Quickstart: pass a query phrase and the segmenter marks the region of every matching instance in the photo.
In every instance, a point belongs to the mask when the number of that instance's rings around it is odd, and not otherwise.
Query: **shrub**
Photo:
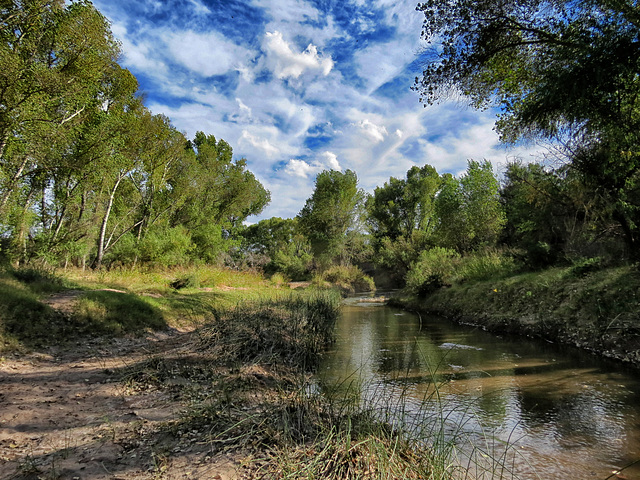
[[[270,274],[280,272],[294,281],[305,280],[309,278],[312,261],[312,255],[307,252],[297,252],[291,249],[275,251],[270,261],[265,267],[265,273]]]
[[[332,283],[341,289],[345,293],[352,293],[372,291],[376,289],[373,279],[367,275],[357,266],[332,266],[322,273],[321,278],[325,281]]]
[[[453,280],[457,282],[486,280],[494,278],[502,278],[517,272],[517,266],[512,256],[496,250],[487,250],[485,251],[475,252],[462,258],[460,264],[455,273]]]
[[[433,291],[433,290],[449,283],[451,278],[459,264],[460,260],[459,254],[453,250],[440,247],[435,247],[422,252],[417,260],[412,266],[407,274],[406,287],[408,291],[416,295],[423,296]]]
[[[594,257],[590,258],[587,258],[576,261],[574,263],[570,269],[569,274],[574,277],[584,277],[593,272],[600,270],[605,266],[604,263],[605,263],[601,257]]]

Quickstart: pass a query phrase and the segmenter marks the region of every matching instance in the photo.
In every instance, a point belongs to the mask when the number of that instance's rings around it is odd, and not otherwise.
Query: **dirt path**
[[[132,480],[145,478],[226,480],[237,477],[238,465],[234,456],[214,455],[209,445],[187,432],[179,437],[159,438],[161,428],[176,419],[184,405],[173,399],[169,392],[151,388],[133,392],[122,379],[126,369],[155,355],[169,355],[183,344],[189,332],[170,331],[138,339],[94,339],[74,345],[26,355],[12,355],[0,360],[0,479],[122,479]]]

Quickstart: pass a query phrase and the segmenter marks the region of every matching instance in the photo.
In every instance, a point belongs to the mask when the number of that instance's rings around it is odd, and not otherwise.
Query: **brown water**
[[[359,302],[358,298],[347,301],[337,328],[337,342],[324,360],[319,376],[321,384],[326,390],[347,392],[358,401],[389,415],[389,406],[408,428],[419,427],[456,446],[455,461],[470,469],[467,475],[472,478],[573,479],[604,479],[640,458],[640,372],[571,348],[526,339],[493,335],[476,328],[461,326],[437,317],[422,317],[386,306]],[[625,469],[618,478],[640,480],[639,463]],[[487,465],[492,473],[482,473]]]

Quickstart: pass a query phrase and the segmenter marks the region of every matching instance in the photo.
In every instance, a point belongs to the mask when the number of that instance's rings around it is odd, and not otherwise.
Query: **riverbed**
[[[630,465],[640,459],[640,373],[615,362],[601,359],[580,350],[523,338],[491,334],[476,328],[458,325],[440,317],[419,315],[371,302],[364,297],[355,297],[347,300],[336,328],[336,342],[325,357],[319,373],[320,383],[325,390],[378,410],[380,414],[414,432],[418,430],[438,440],[439,448],[450,448],[453,460],[473,478],[561,478],[592,479],[621,478],[640,480],[640,464]]]

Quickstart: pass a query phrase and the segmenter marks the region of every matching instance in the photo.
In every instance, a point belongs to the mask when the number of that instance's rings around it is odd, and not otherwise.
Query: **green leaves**
[[[358,181],[356,173],[348,169],[344,173],[334,170],[325,170],[316,176],[315,190],[297,217],[302,232],[310,239],[315,255],[331,258],[345,254],[344,249],[347,231],[356,228],[359,220],[361,207],[364,200],[364,193],[357,186]]]

